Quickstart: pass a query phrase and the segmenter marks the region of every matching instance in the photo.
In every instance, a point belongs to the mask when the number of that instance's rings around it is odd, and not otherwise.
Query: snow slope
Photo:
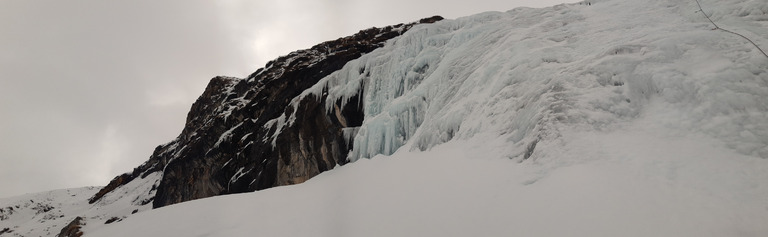
[[[476,236],[764,236],[768,231],[768,184],[768,166],[764,160],[736,154],[716,140],[699,137],[673,135],[662,137],[642,125],[653,120],[647,117],[644,123],[635,124],[614,132],[565,132],[563,138],[573,141],[563,145],[546,146],[550,158],[520,163],[506,158],[503,152],[506,141],[502,139],[474,138],[467,141],[451,141],[424,152],[408,152],[401,150],[391,155],[365,159],[321,174],[303,184],[273,188],[253,193],[222,196],[188,202],[140,213],[120,223],[96,231],[91,236]]]
[[[56,236],[62,228],[75,218],[71,213],[83,212],[87,207],[87,199],[99,190],[100,187],[85,187],[79,188],[56,190],[0,199],[0,234],[4,229],[6,233],[0,235],[1,236]]]
[[[57,236],[61,230],[77,217],[82,217],[84,225],[80,230],[86,233],[106,225],[107,221],[111,219],[117,222],[139,212],[151,209],[151,201],[147,199],[155,196],[152,186],[159,182],[159,172],[143,178],[137,178],[135,182],[131,182],[118,192],[108,193],[98,202],[89,205],[89,199],[103,187],[88,187],[56,190],[0,199],[0,236]],[[1,232],[7,228],[5,233]]]
[[[702,15],[695,1],[661,1],[601,0],[540,9],[518,8],[505,13],[491,12],[416,27],[377,50],[351,62],[302,95],[328,93],[328,104],[364,92],[362,102],[366,115],[363,126],[347,131],[354,142],[351,164],[323,173],[303,184],[250,193],[198,200],[141,213],[123,222],[94,232],[93,236],[577,236],[768,236],[768,85],[768,61],[752,44],[737,36],[719,31]],[[768,2],[755,0],[703,1],[704,10],[723,28],[743,34],[764,47],[768,47]],[[275,119],[269,126],[281,127],[294,120],[292,115]]]

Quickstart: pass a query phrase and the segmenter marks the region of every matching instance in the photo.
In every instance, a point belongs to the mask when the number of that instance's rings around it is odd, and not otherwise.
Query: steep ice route
[[[768,158],[768,85],[768,62],[746,41],[711,29],[706,19],[699,12],[695,1],[590,1],[591,4],[564,4],[545,9],[518,8],[507,12],[490,12],[428,25],[420,25],[379,49],[350,62],[342,69],[325,78],[294,101],[310,94],[319,95],[327,91],[326,108],[333,108],[333,103],[340,99],[346,103],[364,103],[365,120],[354,137],[354,148],[347,158],[352,161],[381,154],[390,155],[400,148],[424,150],[453,139],[467,139],[481,133],[491,133],[508,138],[510,158],[525,159],[533,155],[537,141],[558,139],[562,127],[577,127],[587,130],[611,130],[618,122],[635,120],[650,104],[667,108],[667,116],[658,122],[671,128],[701,133],[722,140],[728,147],[746,155]],[[745,7],[768,8],[768,3],[760,1],[701,1],[715,12],[713,17],[755,38],[756,42],[768,45],[768,29],[754,26],[762,21],[754,10],[744,15]],[[282,116],[267,126],[283,126],[295,120]],[[348,101],[359,93],[363,93],[362,101]]]

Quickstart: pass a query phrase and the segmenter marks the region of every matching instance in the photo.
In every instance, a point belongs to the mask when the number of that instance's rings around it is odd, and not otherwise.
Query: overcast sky
[[[154,148],[175,138],[182,130],[188,109],[203,90],[209,79],[217,75],[244,77],[278,56],[325,41],[349,35],[366,28],[408,22],[435,15],[452,18],[488,11],[505,11],[520,6],[539,7],[550,6],[568,0],[452,0],[430,1],[402,0],[375,1],[371,0],[253,1],[239,0],[133,0],[129,1],[107,0],[0,0],[0,198],[54,189],[104,185],[115,176],[129,171],[149,158]]]

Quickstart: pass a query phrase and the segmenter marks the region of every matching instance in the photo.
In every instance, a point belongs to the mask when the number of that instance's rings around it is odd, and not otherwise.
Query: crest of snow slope
[[[136,182],[132,182],[118,192],[113,192],[105,195],[100,201],[93,204],[88,204],[88,199],[94,195],[102,187],[89,187],[57,190],[0,199],[0,231],[6,228],[10,231],[0,236],[55,236],[74,219],[79,216],[84,218],[85,225],[80,229],[86,233],[104,226],[107,220],[114,218],[123,219],[134,213],[151,209],[151,199],[156,191],[151,188],[159,181],[160,173],[155,173],[143,178],[137,178]]]
[[[416,27],[382,48],[351,62],[303,95],[328,93],[328,102],[350,98],[364,87],[363,102],[366,115],[363,126],[351,130],[355,144],[350,159],[359,161],[324,173],[303,184],[270,189],[252,193],[197,200],[137,214],[132,218],[92,233],[97,236],[453,236],[768,236],[768,143],[768,60],[741,38],[714,29],[699,11],[695,1],[644,1],[608,0],[538,9],[517,9],[504,13],[488,13]],[[763,1],[706,1],[701,2],[721,27],[745,34],[760,45],[768,45],[767,3]],[[276,119],[272,126],[286,126],[292,116]]]

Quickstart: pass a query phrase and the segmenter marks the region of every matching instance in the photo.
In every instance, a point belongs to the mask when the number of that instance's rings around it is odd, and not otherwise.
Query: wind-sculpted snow
[[[348,103],[364,103],[365,120],[354,138],[354,148],[347,158],[353,160],[391,154],[400,148],[423,150],[452,139],[466,139],[482,132],[508,137],[511,158],[529,158],[538,140],[558,138],[560,127],[573,126],[599,130],[610,129],[618,122],[635,119],[652,105],[662,107],[671,114],[661,122],[671,127],[701,132],[723,140],[729,147],[747,155],[768,157],[768,90],[768,60],[744,39],[712,30],[706,18],[695,12],[698,8],[695,1],[596,1],[590,3],[561,5],[542,10],[521,8],[505,12],[492,12],[415,27],[384,47],[349,63],[341,70],[330,75],[304,94],[320,95],[327,89],[326,109],[340,99]],[[724,2],[702,1],[717,11],[717,19],[768,47],[768,32],[764,26],[768,3],[757,1]],[[348,101],[358,93],[363,93],[361,101]]]

